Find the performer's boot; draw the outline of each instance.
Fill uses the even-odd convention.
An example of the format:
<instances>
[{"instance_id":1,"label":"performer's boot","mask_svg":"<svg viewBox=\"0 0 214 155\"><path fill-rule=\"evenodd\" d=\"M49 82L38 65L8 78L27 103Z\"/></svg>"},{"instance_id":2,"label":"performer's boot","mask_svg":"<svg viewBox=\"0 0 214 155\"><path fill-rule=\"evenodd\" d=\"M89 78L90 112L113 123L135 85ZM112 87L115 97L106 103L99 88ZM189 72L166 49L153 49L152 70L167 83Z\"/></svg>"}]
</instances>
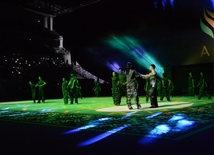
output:
<instances>
[{"instance_id":1,"label":"performer's boot","mask_svg":"<svg viewBox=\"0 0 214 155\"><path fill-rule=\"evenodd\" d=\"M133 107L132 106L128 106L129 110L133 110Z\"/></svg>"},{"instance_id":2,"label":"performer's boot","mask_svg":"<svg viewBox=\"0 0 214 155\"><path fill-rule=\"evenodd\" d=\"M135 104L137 105L137 109L141 109L141 105L139 103Z\"/></svg>"}]
</instances>

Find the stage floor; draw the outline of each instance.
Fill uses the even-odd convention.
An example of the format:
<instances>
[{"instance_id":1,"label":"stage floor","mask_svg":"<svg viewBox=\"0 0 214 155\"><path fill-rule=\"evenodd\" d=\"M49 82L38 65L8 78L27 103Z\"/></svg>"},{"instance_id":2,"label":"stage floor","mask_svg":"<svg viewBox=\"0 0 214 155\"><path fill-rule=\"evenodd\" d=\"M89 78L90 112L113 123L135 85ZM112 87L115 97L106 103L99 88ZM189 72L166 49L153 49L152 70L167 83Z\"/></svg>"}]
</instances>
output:
<instances>
[{"instance_id":1,"label":"stage floor","mask_svg":"<svg viewBox=\"0 0 214 155\"><path fill-rule=\"evenodd\" d=\"M159 102L159 108L150 108L150 103L145 102L145 97L141 96L140 101L142 108L141 110L136 109L136 105L133 104L133 110L128 110L125 99L124 97L120 106L113 105L111 97L90 97L79 99L79 104L72 104L64 105L63 100L61 99L49 99L44 102L46 103L34 103L31 101L0 102L0 122L5 126L1 129L6 133L1 133L1 135L8 140L19 135L24 135L24 139L31 142L36 140L30 140L26 137L32 136L32 139L38 139L32 132L43 135L43 139L40 135L42 140L49 142L44 138L46 133L51 137L54 135L58 138L51 138L53 142L57 145L64 145L69 153L80 154L84 154L89 150L100 154L99 147L108 144L112 144L108 148L109 153L118 147L124 147L120 144L126 145L125 140L128 143L132 144L139 149L146 150L150 147L160 142L162 146L163 141L167 145L172 145L172 148L176 146L180 142L186 145L186 141L208 130L212 130L214 126L214 111L213 98L209 99L205 97L200 100L194 97L178 96L172 97L170 102L164 100ZM30 132L25 132L28 127ZM13 129L14 127L14 131L7 133L9 131ZM160 145L156 146L156 147L161 149ZM55 133L49 133L50 130ZM98 150L92 150L98 147ZM190 145L189 147L195 147ZM125 153L127 151L121 151Z\"/></svg>"},{"instance_id":2,"label":"stage floor","mask_svg":"<svg viewBox=\"0 0 214 155\"><path fill-rule=\"evenodd\" d=\"M145 97L141 96L143 97L140 97L140 103L143 109L137 110L135 105L133 100L132 103L134 109L130 111L127 107L125 97L122 98L121 104L120 106L116 106L114 105L111 97L88 97L80 99L78 99L79 104L69 104L65 105L63 102L63 99L49 99L44 102L46 103L33 103L31 100L23 101L0 102L0 110L25 111L39 111L54 112L69 113L94 114L117 115L126 115L127 112L134 111L138 111L135 113L142 115L152 114L153 113L157 111L167 111L178 110L183 108L190 107L200 106L208 104L213 103L213 99L203 98L200 100L196 99L198 98L182 96L172 97L170 102L169 102L165 99L162 101L158 101L159 107L157 108L148 108L150 107L150 103L145 101Z\"/></svg>"}]
</instances>

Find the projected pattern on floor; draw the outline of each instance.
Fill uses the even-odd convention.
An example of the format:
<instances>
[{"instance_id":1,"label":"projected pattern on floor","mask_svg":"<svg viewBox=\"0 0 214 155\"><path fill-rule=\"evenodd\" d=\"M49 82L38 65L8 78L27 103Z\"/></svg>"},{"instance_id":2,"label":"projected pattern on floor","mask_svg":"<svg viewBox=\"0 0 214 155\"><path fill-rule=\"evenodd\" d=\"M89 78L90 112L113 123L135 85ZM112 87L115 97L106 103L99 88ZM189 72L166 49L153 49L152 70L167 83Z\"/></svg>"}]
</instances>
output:
<instances>
[{"instance_id":1,"label":"projected pattern on floor","mask_svg":"<svg viewBox=\"0 0 214 155\"><path fill-rule=\"evenodd\" d=\"M209 128L214 127L214 105L210 104L205 105L197 107L190 107L183 109L173 111L161 112L157 112L151 115L144 116L142 115L131 115L138 111L131 111L125 116L109 116L97 114L79 114L61 113L46 111L34 112L36 111L13 111L5 109L0 110L0 119L6 121L10 121L26 123L44 125L55 126L67 128L69 134L69 130L73 131L77 128L80 133L82 129L83 130L103 131L104 132L121 126L128 125L127 127L117 133L122 134L126 134L143 137L150 137L171 139L176 140L180 140L204 130Z\"/></svg>"}]
</instances>

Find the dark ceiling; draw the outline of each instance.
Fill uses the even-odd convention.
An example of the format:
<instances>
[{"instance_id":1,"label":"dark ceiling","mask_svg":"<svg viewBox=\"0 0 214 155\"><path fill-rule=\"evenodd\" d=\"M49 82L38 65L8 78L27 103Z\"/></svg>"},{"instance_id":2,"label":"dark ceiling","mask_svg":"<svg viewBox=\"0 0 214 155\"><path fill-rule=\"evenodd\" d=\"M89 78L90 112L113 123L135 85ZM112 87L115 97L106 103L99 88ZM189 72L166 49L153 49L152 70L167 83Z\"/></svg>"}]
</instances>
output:
<instances>
[{"instance_id":1,"label":"dark ceiling","mask_svg":"<svg viewBox=\"0 0 214 155\"><path fill-rule=\"evenodd\" d=\"M7 6L11 7L25 9L34 12L47 16L51 16L55 17L61 15L69 13L77 9L82 8L86 6L91 5L95 3L102 1L100 0L17 0L9 0L11 1L5 0L1 0L2 6Z\"/></svg>"},{"instance_id":2,"label":"dark ceiling","mask_svg":"<svg viewBox=\"0 0 214 155\"><path fill-rule=\"evenodd\" d=\"M101 2L101 0L17 0L0 0L0 10L1 28L0 32L1 38L0 37L1 43L1 49L11 50L14 51L13 47L21 49L19 50L25 51L25 50L29 51L29 48L35 47L34 50L44 48L51 46L58 46L59 42L56 40L59 38L59 34L55 31L49 32L44 26L44 20L43 22L44 17L55 17L59 18L64 15L69 14L74 11L78 9L82 9L85 7Z\"/></svg>"}]
</instances>

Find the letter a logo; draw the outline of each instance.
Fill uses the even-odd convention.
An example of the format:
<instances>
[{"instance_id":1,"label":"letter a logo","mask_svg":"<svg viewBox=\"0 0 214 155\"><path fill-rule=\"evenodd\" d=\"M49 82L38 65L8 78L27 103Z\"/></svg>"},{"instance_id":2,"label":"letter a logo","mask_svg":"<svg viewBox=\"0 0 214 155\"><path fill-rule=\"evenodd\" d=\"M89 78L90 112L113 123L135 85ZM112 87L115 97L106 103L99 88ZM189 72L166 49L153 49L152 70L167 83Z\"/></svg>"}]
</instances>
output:
<instances>
[{"instance_id":1,"label":"letter a logo","mask_svg":"<svg viewBox=\"0 0 214 155\"><path fill-rule=\"evenodd\" d=\"M210 56L210 55L206 47L207 46L203 46L202 52L201 53L201 57L204 55Z\"/></svg>"}]
</instances>

